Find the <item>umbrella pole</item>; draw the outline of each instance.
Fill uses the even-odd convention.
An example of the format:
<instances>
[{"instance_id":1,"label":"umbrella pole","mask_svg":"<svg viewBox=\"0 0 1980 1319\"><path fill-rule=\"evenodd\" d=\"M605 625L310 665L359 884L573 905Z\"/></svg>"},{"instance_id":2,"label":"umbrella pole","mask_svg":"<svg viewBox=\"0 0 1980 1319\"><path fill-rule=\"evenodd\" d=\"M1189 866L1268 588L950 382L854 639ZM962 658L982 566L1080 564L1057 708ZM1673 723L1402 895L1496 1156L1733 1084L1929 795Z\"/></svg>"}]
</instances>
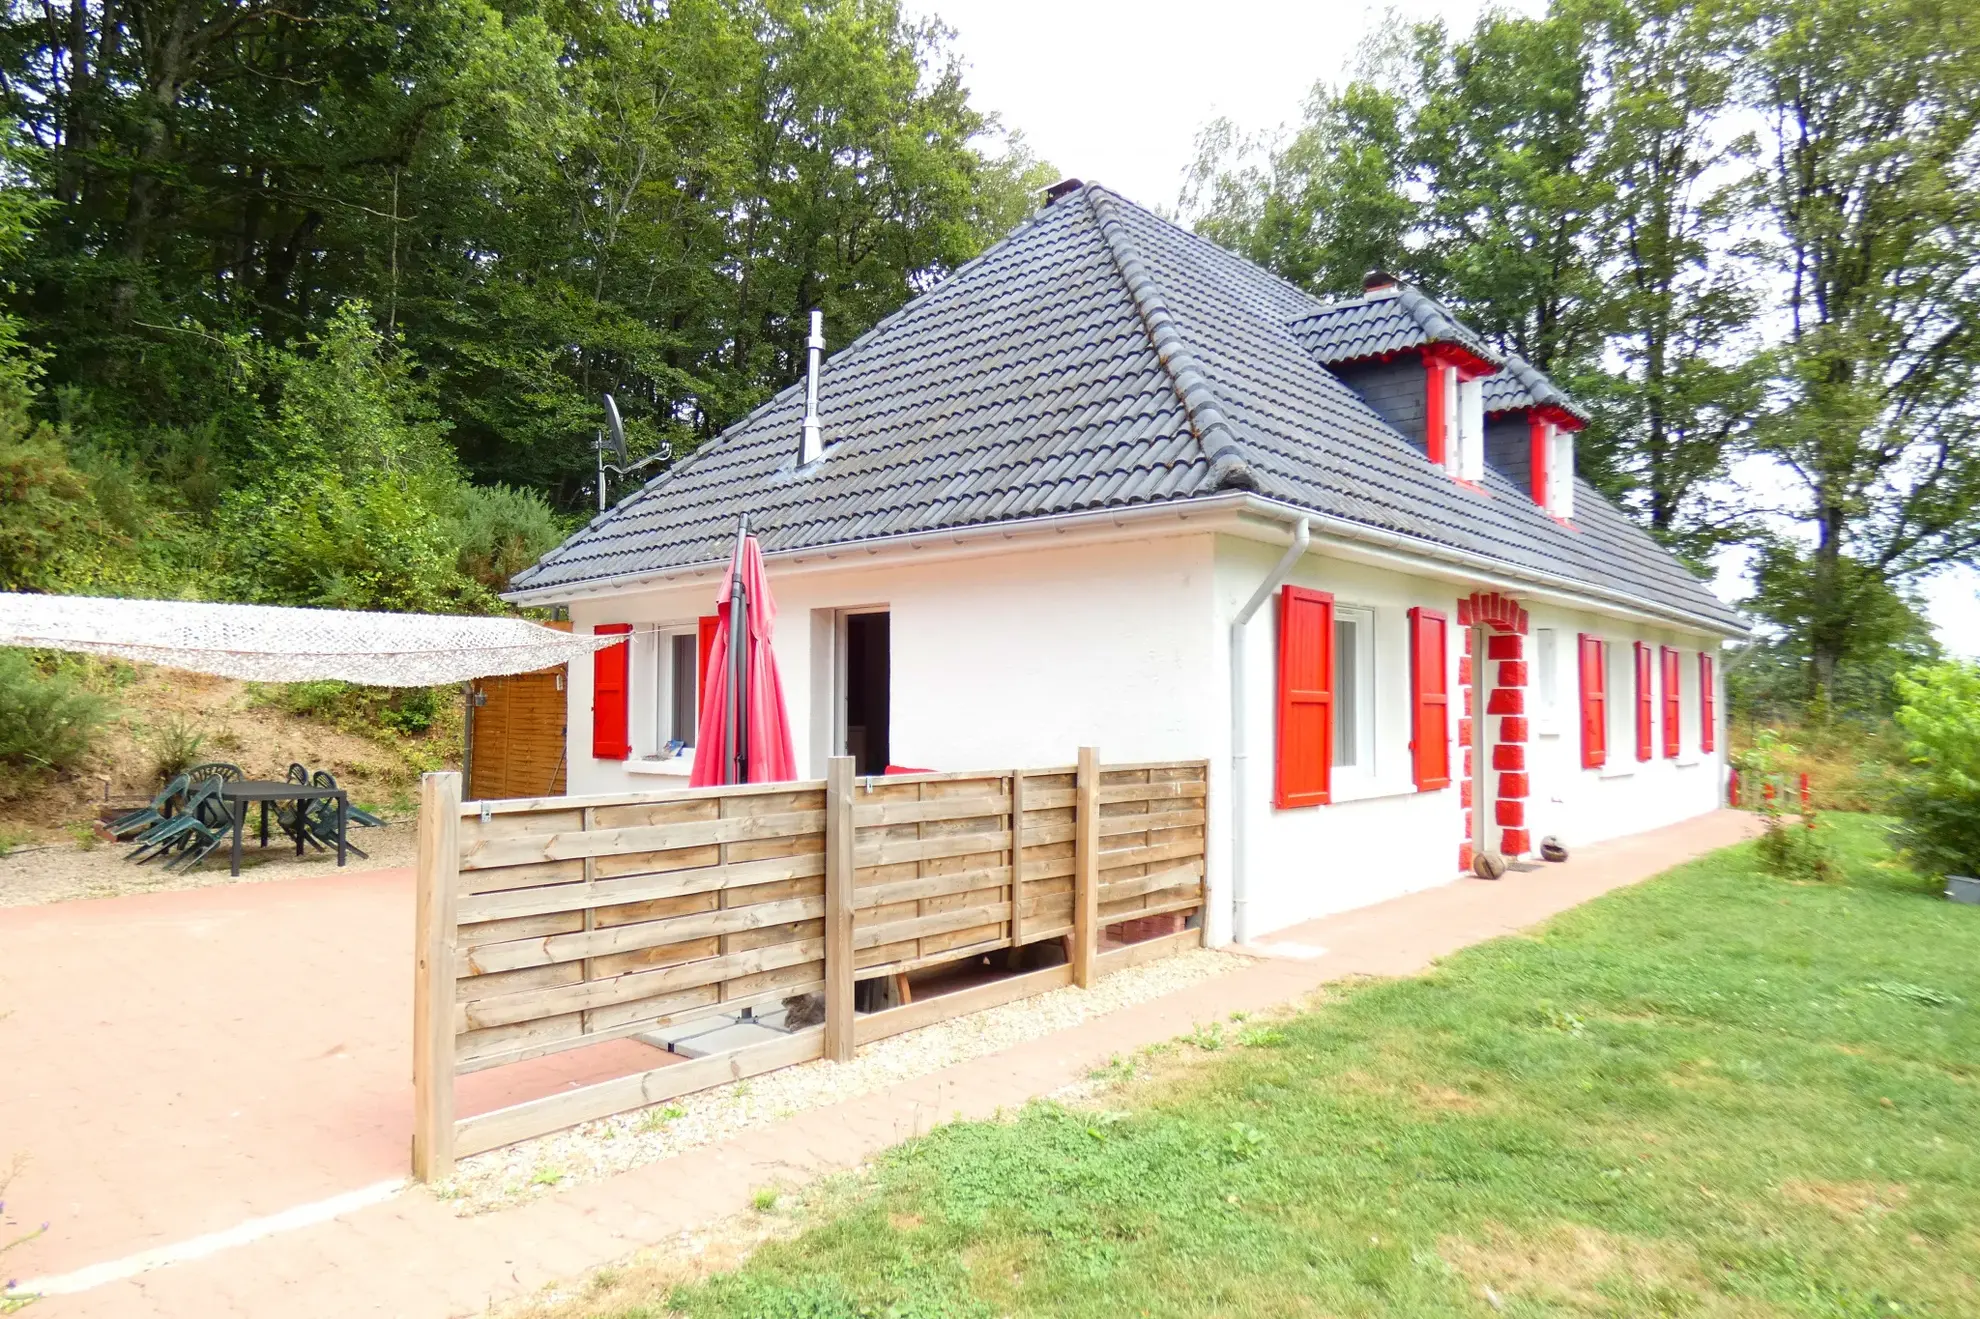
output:
<instances>
[{"instance_id":1,"label":"umbrella pole","mask_svg":"<svg viewBox=\"0 0 1980 1319\"><path fill-rule=\"evenodd\" d=\"M747 742L748 625L747 590L741 573L747 532L747 514L739 517L735 549L732 557L729 641L730 682L727 721L729 764L728 782L739 785L748 781Z\"/></svg>"}]
</instances>

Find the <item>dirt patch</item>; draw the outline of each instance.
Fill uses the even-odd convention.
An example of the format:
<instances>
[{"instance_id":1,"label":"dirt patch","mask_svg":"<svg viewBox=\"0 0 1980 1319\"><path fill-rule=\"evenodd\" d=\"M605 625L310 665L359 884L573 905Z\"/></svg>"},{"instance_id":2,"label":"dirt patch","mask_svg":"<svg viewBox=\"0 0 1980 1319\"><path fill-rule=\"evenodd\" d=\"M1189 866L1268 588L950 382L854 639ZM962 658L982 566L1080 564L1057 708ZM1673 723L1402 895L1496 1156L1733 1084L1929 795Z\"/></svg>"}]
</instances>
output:
<instances>
[{"instance_id":1,"label":"dirt patch","mask_svg":"<svg viewBox=\"0 0 1980 1319\"><path fill-rule=\"evenodd\" d=\"M250 777L282 779L291 760L332 772L357 802L410 811L419 771L459 765L459 714L450 708L425 738L401 737L385 732L342 728L275 707L246 682L146 665L105 665L94 685L105 688L116 708L88 762L75 772L52 777L0 780L0 833L19 846L72 840L78 825L94 820L105 802L131 807L150 799L161 784L155 772L160 741L166 728L180 723L201 735L196 759L238 763Z\"/></svg>"},{"instance_id":2,"label":"dirt patch","mask_svg":"<svg viewBox=\"0 0 1980 1319\"><path fill-rule=\"evenodd\" d=\"M1433 1111L1472 1113L1482 1111L1486 1106L1482 1097L1446 1087L1439 1087L1417 1082L1410 1086L1410 1095L1420 1107Z\"/></svg>"},{"instance_id":3,"label":"dirt patch","mask_svg":"<svg viewBox=\"0 0 1980 1319\"><path fill-rule=\"evenodd\" d=\"M24 849L0 856L0 907L22 906L286 879L337 872L335 853L310 851L297 859L288 840L279 837L265 850L251 837L244 837L243 871L239 878L229 875L229 850L222 846L193 870L167 871L162 860L139 866L125 860L129 845L103 844L84 851L70 842ZM406 822L373 829L352 828L349 840L370 855L366 859L351 854L344 873L411 867L416 855L416 827Z\"/></svg>"},{"instance_id":4,"label":"dirt patch","mask_svg":"<svg viewBox=\"0 0 1980 1319\"><path fill-rule=\"evenodd\" d=\"M1779 1188L1783 1197L1793 1202L1821 1208L1846 1222L1890 1212L1909 1200L1909 1188L1901 1184L1860 1181L1841 1182L1797 1179L1785 1183Z\"/></svg>"},{"instance_id":5,"label":"dirt patch","mask_svg":"<svg viewBox=\"0 0 1980 1319\"><path fill-rule=\"evenodd\" d=\"M1724 1296L1712 1289L1697 1256L1687 1246L1626 1237L1579 1225L1564 1225L1540 1235L1523 1235L1499 1226L1487 1227L1483 1240L1448 1237L1439 1244L1443 1258L1498 1307L1515 1298L1591 1314L1624 1316L1669 1309L1663 1302L1681 1299L1684 1313L1718 1316L1759 1316L1773 1313L1770 1309Z\"/></svg>"}]
</instances>

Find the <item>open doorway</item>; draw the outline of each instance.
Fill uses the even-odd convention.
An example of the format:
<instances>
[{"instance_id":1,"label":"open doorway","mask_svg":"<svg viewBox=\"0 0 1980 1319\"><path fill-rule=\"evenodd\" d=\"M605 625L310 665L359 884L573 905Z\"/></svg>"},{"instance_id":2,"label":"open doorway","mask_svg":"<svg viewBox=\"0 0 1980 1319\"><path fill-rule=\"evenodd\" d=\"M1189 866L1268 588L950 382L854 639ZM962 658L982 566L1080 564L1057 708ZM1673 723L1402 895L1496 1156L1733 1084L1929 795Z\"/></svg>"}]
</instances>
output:
<instances>
[{"instance_id":1,"label":"open doorway","mask_svg":"<svg viewBox=\"0 0 1980 1319\"><path fill-rule=\"evenodd\" d=\"M839 670L842 675L842 753L854 757L856 774L883 774L890 760L890 615L884 611L851 612L843 616L844 661Z\"/></svg>"}]
</instances>

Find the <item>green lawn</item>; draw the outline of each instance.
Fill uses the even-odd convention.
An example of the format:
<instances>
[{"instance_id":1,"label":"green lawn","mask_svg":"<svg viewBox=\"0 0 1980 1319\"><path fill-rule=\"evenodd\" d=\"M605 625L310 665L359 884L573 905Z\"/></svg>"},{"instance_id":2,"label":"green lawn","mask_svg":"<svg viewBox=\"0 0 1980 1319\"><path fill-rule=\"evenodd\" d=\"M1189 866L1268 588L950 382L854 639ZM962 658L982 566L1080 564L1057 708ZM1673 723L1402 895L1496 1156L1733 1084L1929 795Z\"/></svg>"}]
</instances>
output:
<instances>
[{"instance_id":1,"label":"green lawn","mask_svg":"<svg viewBox=\"0 0 1980 1319\"><path fill-rule=\"evenodd\" d=\"M898 1149L865 1182L818 1196L796 1237L763 1247L741 1271L603 1314L707 1317L1257 1315L1980 1315L1980 909L1952 906L1889 859L1879 820L1830 816L1848 880L1832 887L1789 886L1754 872L1750 845L1718 854L1572 912L1536 933L1466 951L1425 977L1344 988L1304 1015L1178 1046L1179 1055L1218 1045L1197 1067L1161 1057L1091 1110L1037 1104L1006 1123L956 1124Z\"/></svg>"}]
</instances>

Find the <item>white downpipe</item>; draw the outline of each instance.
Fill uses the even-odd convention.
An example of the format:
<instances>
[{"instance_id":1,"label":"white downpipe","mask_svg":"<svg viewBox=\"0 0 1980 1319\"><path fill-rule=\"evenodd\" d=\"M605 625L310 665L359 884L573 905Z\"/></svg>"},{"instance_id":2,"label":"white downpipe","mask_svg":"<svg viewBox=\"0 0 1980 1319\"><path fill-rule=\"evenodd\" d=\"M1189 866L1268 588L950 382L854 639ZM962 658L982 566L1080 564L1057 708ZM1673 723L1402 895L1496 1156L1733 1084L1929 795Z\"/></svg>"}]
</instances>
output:
<instances>
[{"instance_id":1,"label":"white downpipe","mask_svg":"<svg viewBox=\"0 0 1980 1319\"><path fill-rule=\"evenodd\" d=\"M1246 854L1246 828L1249 797L1247 778L1248 744L1247 732L1245 638L1247 624L1260 607L1282 585L1310 546L1309 520L1301 516L1294 525L1292 543L1230 624L1229 656L1231 689L1231 801L1230 805L1232 924L1232 940L1241 946L1249 941L1251 933L1248 910L1249 879Z\"/></svg>"}]
</instances>

